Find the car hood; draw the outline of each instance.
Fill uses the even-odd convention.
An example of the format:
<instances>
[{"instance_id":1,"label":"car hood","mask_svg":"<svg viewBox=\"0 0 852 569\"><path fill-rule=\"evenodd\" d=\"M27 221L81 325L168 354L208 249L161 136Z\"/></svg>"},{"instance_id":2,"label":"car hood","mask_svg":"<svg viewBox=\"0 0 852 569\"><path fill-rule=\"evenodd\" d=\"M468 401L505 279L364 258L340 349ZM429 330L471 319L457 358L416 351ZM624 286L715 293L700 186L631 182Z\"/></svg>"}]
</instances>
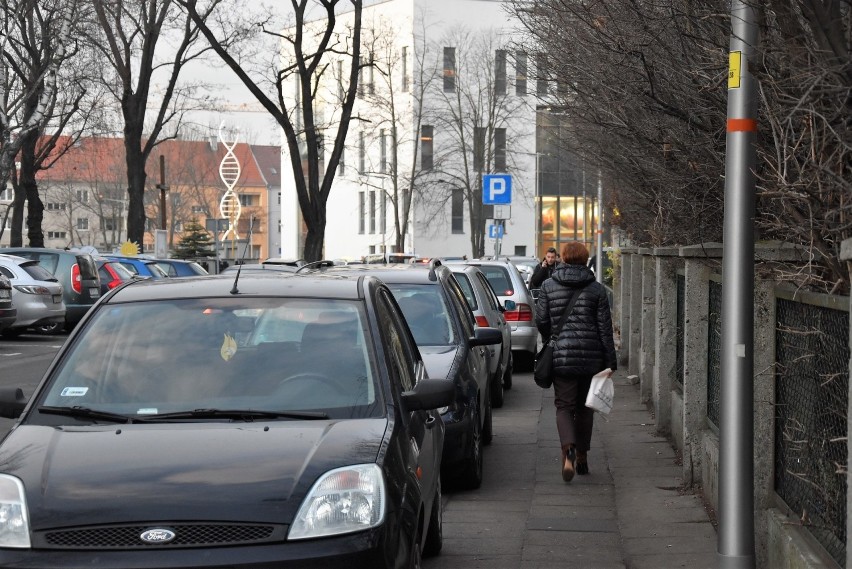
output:
<instances>
[{"instance_id":1,"label":"car hood","mask_svg":"<svg viewBox=\"0 0 852 569\"><path fill-rule=\"evenodd\" d=\"M25 486L32 530L83 525L193 520L290 524L308 490L322 473L339 466L375 462L387 427L387 418L335 421L177 424L65 427L22 425L12 431L0 447L0 471L20 478Z\"/></svg>"},{"instance_id":2,"label":"car hood","mask_svg":"<svg viewBox=\"0 0 852 569\"><path fill-rule=\"evenodd\" d=\"M456 376L456 372L458 349L456 346L449 345L447 346L418 346L429 377L436 379L451 379Z\"/></svg>"}]
</instances>

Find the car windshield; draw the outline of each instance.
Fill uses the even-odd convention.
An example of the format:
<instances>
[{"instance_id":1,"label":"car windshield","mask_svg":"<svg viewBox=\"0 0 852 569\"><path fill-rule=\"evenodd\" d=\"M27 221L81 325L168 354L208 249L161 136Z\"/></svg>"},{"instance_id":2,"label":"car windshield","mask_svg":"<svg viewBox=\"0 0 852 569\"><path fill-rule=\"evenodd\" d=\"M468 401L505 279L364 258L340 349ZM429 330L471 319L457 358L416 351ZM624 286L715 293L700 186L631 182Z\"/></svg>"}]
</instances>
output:
<instances>
[{"instance_id":1,"label":"car windshield","mask_svg":"<svg viewBox=\"0 0 852 569\"><path fill-rule=\"evenodd\" d=\"M511 278L507 269L501 266L491 265L482 265L479 268L484 274L495 292L499 296L511 296L515 293L512 285Z\"/></svg>"},{"instance_id":2,"label":"car windshield","mask_svg":"<svg viewBox=\"0 0 852 569\"><path fill-rule=\"evenodd\" d=\"M20 268L24 270L29 276L38 281L57 281L53 274L34 261L21 263Z\"/></svg>"},{"instance_id":3,"label":"car windshield","mask_svg":"<svg viewBox=\"0 0 852 569\"><path fill-rule=\"evenodd\" d=\"M154 279L168 278L170 276L155 262L145 263L149 271L152 275Z\"/></svg>"},{"instance_id":4,"label":"car windshield","mask_svg":"<svg viewBox=\"0 0 852 569\"><path fill-rule=\"evenodd\" d=\"M76 407L131 416L146 416L199 410L246 410L274 412L318 411L334 418L376 416L383 413L362 303L328 299L274 298L239 298L160 300L103 306L74 342L40 400L39 406ZM60 421L62 416L54 413L42 421Z\"/></svg>"},{"instance_id":5,"label":"car windshield","mask_svg":"<svg viewBox=\"0 0 852 569\"><path fill-rule=\"evenodd\" d=\"M441 345L455 344L456 340L445 299L441 293L441 288L436 285L400 285L389 285L402 311L418 346Z\"/></svg>"}]
</instances>

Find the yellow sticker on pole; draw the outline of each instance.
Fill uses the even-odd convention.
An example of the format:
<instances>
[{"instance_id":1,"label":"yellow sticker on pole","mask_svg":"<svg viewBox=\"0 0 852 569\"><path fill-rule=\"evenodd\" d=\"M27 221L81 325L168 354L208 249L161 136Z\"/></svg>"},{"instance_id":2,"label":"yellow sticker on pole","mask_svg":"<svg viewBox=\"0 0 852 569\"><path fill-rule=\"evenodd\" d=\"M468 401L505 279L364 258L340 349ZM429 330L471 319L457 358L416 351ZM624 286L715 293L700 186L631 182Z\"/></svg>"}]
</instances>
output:
<instances>
[{"instance_id":1,"label":"yellow sticker on pole","mask_svg":"<svg viewBox=\"0 0 852 569\"><path fill-rule=\"evenodd\" d=\"M729 53L728 89L736 89L740 88L741 76L741 67L742 51L734 51Z\"/></svg>"}]
</instances>

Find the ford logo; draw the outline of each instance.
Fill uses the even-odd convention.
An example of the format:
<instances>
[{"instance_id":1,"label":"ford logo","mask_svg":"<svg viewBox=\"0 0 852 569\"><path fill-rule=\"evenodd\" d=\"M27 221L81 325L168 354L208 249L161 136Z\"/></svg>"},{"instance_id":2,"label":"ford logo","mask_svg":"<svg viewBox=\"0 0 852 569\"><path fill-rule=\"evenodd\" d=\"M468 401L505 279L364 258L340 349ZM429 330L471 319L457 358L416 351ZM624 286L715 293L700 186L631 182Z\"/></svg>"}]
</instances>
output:
<instances>
[{"instance_id":1,"label":"ford logo","mask_svg":"<svg viewBox=\"0 0 852 569\"><path fill-rule=\"evenodd\" d=\"M163 544L171 542L175 539L176 535L173 531L162 528L157 528L148 530L140 534L140 538L143 542L153 544Z\"/></svg>"}]
</instances>

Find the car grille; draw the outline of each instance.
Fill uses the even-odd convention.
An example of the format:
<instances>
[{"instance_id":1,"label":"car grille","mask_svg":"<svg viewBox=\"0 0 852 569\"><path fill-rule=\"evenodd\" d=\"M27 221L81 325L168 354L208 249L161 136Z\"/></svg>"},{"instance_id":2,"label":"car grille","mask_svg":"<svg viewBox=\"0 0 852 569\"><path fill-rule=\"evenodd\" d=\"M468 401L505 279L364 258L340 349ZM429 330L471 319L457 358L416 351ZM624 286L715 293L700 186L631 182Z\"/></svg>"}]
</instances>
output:
<instances>
[{"instance_id":1,"label":"car grille","mask_svg":"<svg viewBox=\"0 0 852 569\"><path fill-rule=\"evenodd\" d=\"M244 545L250 545L282 541L286 538L286 525L266 525L211 523L183 523L175 524L163 523L159 524L116 526L98 526L38 532L34 537L33 548L39 547L49 549L166 549ZM151 544L142 541L140 537L142 533L153 528L166 528L174 532L175 537L171 542Z\"/></svg>"}]
</instances>

